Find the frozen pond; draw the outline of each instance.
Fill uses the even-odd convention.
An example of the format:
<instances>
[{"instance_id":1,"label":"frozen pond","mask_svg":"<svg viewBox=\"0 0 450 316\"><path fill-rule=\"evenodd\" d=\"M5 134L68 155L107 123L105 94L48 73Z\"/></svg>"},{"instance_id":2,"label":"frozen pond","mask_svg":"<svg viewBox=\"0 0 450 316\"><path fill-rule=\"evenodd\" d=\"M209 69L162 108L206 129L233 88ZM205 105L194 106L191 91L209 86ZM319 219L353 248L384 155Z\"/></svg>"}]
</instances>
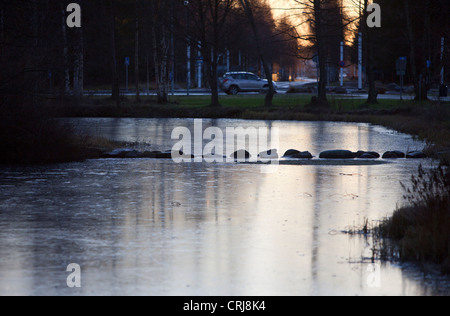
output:
<instances>
[{"instance_id":1,"label":"frozen pond","mask_svg":"<svg viewBox=\"0 0 450 316\"><path fill-rule=\"evenodd\" d=\"M425 281L420 275L395 265L372 263L360 259L371 252L364 239L336 233L350 226L362 224L366 218L377 220L389 215L402 200L401 181L407 181L418 165L419 161L403 160L388 164L369 166L280 166L274 174L262 174L258 165L193 163L176 164L169 160L127 159L121 160L99 160L42 167L1 167L0 172L0 295L245 295L416 295L435 294L440 286ZM310 151L315 155L327 149L373 150L377 151L422 149L423 145L407 136L366 124L307 122L278 122L217 120L205 122L210 126L276 126L280 128L280 153L291 148ZM173 127L183 125L190 128L193 120L111 119L84 119L75 121L79 128L118 140L148 142L153 149L170 149L174 142L170 138ZM68 288L66 267L73 262L81 266L81 288Z\"/></svg>"}]
</instances>

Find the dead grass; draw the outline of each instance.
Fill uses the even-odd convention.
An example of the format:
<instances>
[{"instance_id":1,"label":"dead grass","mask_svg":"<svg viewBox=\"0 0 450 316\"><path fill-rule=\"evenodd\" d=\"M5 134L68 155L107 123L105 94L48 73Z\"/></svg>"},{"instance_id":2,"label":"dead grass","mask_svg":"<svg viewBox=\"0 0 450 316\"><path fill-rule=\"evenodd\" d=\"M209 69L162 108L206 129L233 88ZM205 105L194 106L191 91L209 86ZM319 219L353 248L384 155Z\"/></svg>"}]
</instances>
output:
<instances>
[{"instance_id":1,"label":"dead grass","mask_svg":"<svg viewBox=\"0 0 450 316\"><path fill-rule=\"evenodd\" d=\"M447 167L441 167L427 171L420 167L417 176L412 176L410 187L404 186L407 205L396 210L392 217L386 219L374 230L378 246L378 251L388 258L402 261L413 262L423 265L428 264L438 265L444 274L450 274L450 172Z\"/></svg>"}]
</instances>

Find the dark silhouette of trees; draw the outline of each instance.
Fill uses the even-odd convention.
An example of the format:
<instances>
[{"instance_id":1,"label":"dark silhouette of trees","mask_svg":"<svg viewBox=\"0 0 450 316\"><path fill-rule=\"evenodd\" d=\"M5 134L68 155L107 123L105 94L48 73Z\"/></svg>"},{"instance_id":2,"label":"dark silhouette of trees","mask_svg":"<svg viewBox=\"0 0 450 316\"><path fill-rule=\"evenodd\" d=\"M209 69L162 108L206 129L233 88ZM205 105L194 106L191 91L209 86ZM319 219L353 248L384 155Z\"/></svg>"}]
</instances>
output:
<instances>
[{"instance_id":1,"label":"dark silhouette of trees","mask_svg":"<svg viewBox=\"0 0 450 316\"><path fill-rule=\"evenodd\" d=\"M139 67L140 63L139 58L139 39L140 27L139 22L140 18L139 11L141 10L139 0L135 0L135 52L135 61L134 59L135 64L134 71L135 69L135 74L134 79L135 77L136 96L136 100L138 103L141 101L140 99L139 72L140 74Z\"/></svg>"},{"instance_id":2,"label":"dark silhouette of trees","mask_svg":"<svg viewBox=\"0 0 450 316\"><path fill-rule=\"evenodd\" d=\"M250 23L254 36L256 44L257 49L265 72L267 76L269 87L268 91L265 98L265 106L272 107L272 101L275 94L275 91L271 74L272 72L266 59L260 36L256 22L254 16L252 4L249 0L239 0L243 8Z\"/></svg>"},{"instance_id":3,"label":"dark silhouette of trees","mask_svg":"<svg viewBox=\"0 0 450 316\"><path fill-rule=\"evenodd\" d=\"M369 104L375 100L372 91L377 91L373 86L376 80L387 82L394 82L398 80L396 72L396 60L400 57L407 57L408 63L406 78L408 83L414 86L415 99L427 99L430 88L439 84L441 68L449 66L448 55L450 23L446 16L450 10L450 2L443 0L432 1L394 0L376 0L382 9L382 27L371 29L366 26L366 14L362 16L359 31L364 32L364 52L367 77L369 84ZM441 40L444 36L445 44L444 60L441 62ZM360 0L361 6L366 7L367 1Z\"/></svg>"},{"instance_id":4,"label":"dark silhouette of trees","mask_svg":"<svg viewBox=\"0 0 450 316\"><path fill-rule=\"evenodd\" d=\"M109 0L110 20L110 43L111 65L112 87L112 97L119 109L121 105L120 99L119 78L118 71L117 48L117 44L116 37L117 39L116 22L116 12L114 0Z\"/></svg>"},{"instance_id":5,"label":"dark silhouette of trees","mask_svg":"<svg viewBox=\"0 0 450 316\"><path fill-rule=\"evenodd\" d=\"M378 29L370 28L367 23L368 13L367 8L368 10L369 0L364 0L363 7L362 6L363 11L361 16L360 25L360 30L363 36L364 57L366 61L366 67L368 86L369 84L367 104L377 104L378 91L376 86L374 54L375 54L375 46L376 36L379 35Z\"/></svg>"},{"instance_id":6,"label":"dark silhouette of trees","mask_svg":"<svg viewBox=\"0 0 450 316\"><path fill-rule=\"evenodd\" d=\"M327 95L327 83L329 80L330 68L336 69L339 62L339 57L340 43L344 40L347 23L345 21L341 1L337 0L296 0L296 2L303 10L304 14L308 17L307 21L309 25L309 34L299 34L298 37L311 43L311 49L315 55L315 60L318 61L319 73L318 95L311 104L322 106L328 106Z\"/></svg>"},{"instance_id":7,"label":"dark silhouette of trees","mask_svg":"<svg viewBox=\"0 0 450 316\"><path fill-rule=\"evenodd\" d=\"M190 25L188 29L189 33L185 35L192 47L199 46L206 65L206 77L211 90L211 106L215 107L220 105L218 91L218 70L219 60L221 52L225 50L224 44L227 33L226 25L231 12L236 3L236 0L191 0L186 8L188 12Z\"/></svg>"},{"instance_id":8,"label":"dark silhouette of trees","mask_svg":"<svg viewBox=\"0 0 450 316\"><path fill-rule=\"evenodd\" d=\"M347 25L352 22L343 12L340 0L297 0L298 5L310 30L300 35L287 18L275 21L269 2L260 0L191 0L186 8L184 1L140 0L77 0L82 9L82 28L70 28L65 24L66 10L69 0L30 0L12 1L0 0L0 63L0 102L17 97L35 106L50 95L54 97L83 96L85 90L109 86L114 100L120 104L120 87L124 82L124 58L131 56L130 78L136 89L137 101L140 96L139 81L155 82L159 103L168 102L169 79L174 78L177 83L185 82L187 67L186 47L189 43L192 50L191 69L195 69L196 58L200 55L203 59L202 73L207 87L211 89L211 105L220 105L217 80L227 69L254 72L269 80L273 71L271 66L275 64L293 68L297 61L294 55L310 59L317 54L320 68L318 103L327 104L327 82L336 80L339 60L339 43L349 35ZM414 84L416 97L426 99L430 88L438 83L442 67L449 69L448 55L450 23L446 16L450 9L450 3L445 0L377 0L382 9L382 29L371 29L366 26L367 13L361 9L360 25L354 31L364 33L364 63L369 85L369 102L376 102L376 80L396 82L395 61L401 56L408 57L407 83ZM355 4L364 9L370 1L355 0ZM445 39L444 57L441 62L441 37ZM307 40L310 44L309 48L301 47L298 40Z\"/></svg>"},{"instance_id":9,"label":"dark silhouette of trees","mask_svg":"<svg viewBox=\"0 0 450 316\"><path fill-rule=\"evenodd\" d=\"M154 62L157 99L158 104L164 104L168 102L168 82L169 56L170 44L168 30L170 26L169 22L170 18L169 14L170 10L169 1L159 0L151 0L153 49L153 56Z\"/></svg>"}]
</instances>

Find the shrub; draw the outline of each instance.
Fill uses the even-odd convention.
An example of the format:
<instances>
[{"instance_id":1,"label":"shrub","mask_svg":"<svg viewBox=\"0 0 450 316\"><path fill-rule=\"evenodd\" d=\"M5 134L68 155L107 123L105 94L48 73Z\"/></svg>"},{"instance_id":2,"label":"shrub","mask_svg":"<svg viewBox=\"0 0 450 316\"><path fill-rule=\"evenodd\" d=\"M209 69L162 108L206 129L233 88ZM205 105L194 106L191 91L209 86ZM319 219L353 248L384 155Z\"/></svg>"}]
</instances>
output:
<instances>
[{"instance_id":1,"label":"shrub","mask_svg":"<svg viewBox=\"0 0 450 316\"><path fill-rule=\"evenodd\" d=\"M450 274L450 173L447 167L440 167L427 171L420 165L418 175L412 175L412 185L408 187L402 184L405 191L404 198L409 205L396 210L391 218L385 220L378 228L379 236L383 238L389 238L392 242L382 244L390 248L380 251L397 257L402 261L411 261L423 264L431 263L440 265L443 273Z\"/></svg>"}]
</instances>

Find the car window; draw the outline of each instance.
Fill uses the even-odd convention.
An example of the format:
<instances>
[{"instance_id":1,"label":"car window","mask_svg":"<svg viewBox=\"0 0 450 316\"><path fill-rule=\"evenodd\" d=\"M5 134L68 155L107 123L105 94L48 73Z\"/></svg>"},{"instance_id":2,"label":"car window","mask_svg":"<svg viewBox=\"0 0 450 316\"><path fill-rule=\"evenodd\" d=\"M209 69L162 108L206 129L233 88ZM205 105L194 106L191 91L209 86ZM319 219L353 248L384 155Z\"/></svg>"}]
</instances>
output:
<instances>
[{"instance_id":1,"label":"car window","mask_svg":"<svg viewBox=\"0 0 450 316\"><path fill-rule=\"evenodd\" d=\"M248 80L250 80L257 81L258 79L258 77L252 74L248 74L247 77L248 75Z\"/></svg>"}]
</instances>

